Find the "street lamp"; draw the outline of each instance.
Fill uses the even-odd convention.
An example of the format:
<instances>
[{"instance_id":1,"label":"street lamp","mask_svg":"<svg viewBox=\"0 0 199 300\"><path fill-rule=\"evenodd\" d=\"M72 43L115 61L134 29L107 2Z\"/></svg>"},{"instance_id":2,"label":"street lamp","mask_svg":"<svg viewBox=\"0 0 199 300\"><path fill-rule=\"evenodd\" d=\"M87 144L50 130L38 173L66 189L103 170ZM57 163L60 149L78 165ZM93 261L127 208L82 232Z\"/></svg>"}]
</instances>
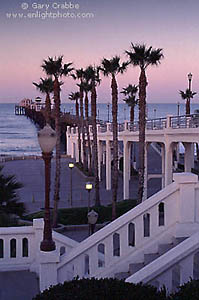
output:
<instances>
[{"instance_id":1,"label":"street lamp","mask_svg":"<svg viewBox=\"0 0 199 300\"><path fill-rule=\"evenodd\" d=\"M47 124L43 129L38 132L38 139L42 152L42 157L44 161L45 167L45 206L44 225L43 240L40 245L40 250L43 251L47 251L47 252L55 250L55 244L53 240L52 239L52 231L50 217L50 209L49 205L50 195L50 170L51 165L52 151L56 144L57 137L55 131Z\"/></svg>"},{"instance_id":2,"label":"street lamp","mask_svg":"<svg viewBox=\"0 0 199 300\"><path fill-rule=\"evenodd\" d=\"M88 182L87 184L86 182L86 189L88 192L88 213L90 209L90 193L92 189L92 183Z\"/></svg>"},{"instance_id":3,"label":"street lamp","mask_svg":"<svg viewBox=\"0 0 199 300\"><path fill-rule=\"evenodd\" d=\"M87 215L89 227L89 235L92 235L94 233L95 225L97 221L98 217L98 213L93 210L92 209L90 213L89 211Z\"/></svg>"},{"instance_id":4,"label":"street lamp","mask_svg":"<svg viewBox=\"0 0 199 300\"><path fill-rule=\"evenodd\" d=\"M70 182L70 202L72 208L72 170L74 167L74 163L70 162L72 163L69 163L69 167L71 171Z\"/></svg>"},{"instance_id":5,"label":"street lamp","mask_svg":"<svg viewBox=\"0 0 199 300\"><path fill-rule=\"evenodd\" d=\"M188 86L189 90L190 91L191 91L191 87L192 75L193 77L192 73L189 73L188 75L189 87Z\"/></svg>"},{"instance_id":6,"label":"street lamp","mask_svg":"<svg viewBox=\"0 0 199 300\"><path fill-rule=\"evenodd\" d=\"M188 83L189 81L188 88L189 92L188 101L188 114L190 114L190 105L191 91L191 87L192 75L193 77L192 73L189 73L188 76Z\"/></svg>"}]
</instances>

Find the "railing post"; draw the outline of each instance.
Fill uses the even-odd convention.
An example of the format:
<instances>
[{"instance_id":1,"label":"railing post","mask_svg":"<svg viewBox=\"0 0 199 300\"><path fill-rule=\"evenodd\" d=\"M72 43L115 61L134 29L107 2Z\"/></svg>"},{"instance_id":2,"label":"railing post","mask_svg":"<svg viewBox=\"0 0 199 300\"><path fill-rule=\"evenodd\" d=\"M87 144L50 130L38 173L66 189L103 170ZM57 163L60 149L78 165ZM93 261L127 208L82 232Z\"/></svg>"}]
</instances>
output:
<instances>
[{"instance_id":1,"label":"railing post","mask_svg":"<svg viewBox=\"0 0 199 300\"><path fill-rule=\"evenodd\" d=\"M171 128L171 121L172 115L167 115L166 128Z\"/></svg>"},{"instance_id":2,"label":"railing post","mask_svg":"<svg viewBox=\"0 0 199 300\"><path fill-rule=\"evenodd\" d=\"M190 173L174 173L173 175L174 181L178 184L180 189L179 192L179 200L178 198L179 203L178 207L179 223L177 229L177 235L180 236L185 236L194 232L195 232L196 228L195 229L194 225L196 222L195 218L195 214L197 210L196 207L196 203L195 199L196 195L195 188L195 184L198 183L198 179L197 175Z\"/></svg>"},{"instance_id":3,"label":"railing post","mask_svg":"<svg viewBox=\"0 0 199 300\"><path fill-rule=\"evenodd\" d=\"M60 257L57 250L56 250L48 252L40 251L40 263L39 274L40 286L40 290L41 292L46 289L50 287L51 285L55 285L58 284L57 268L57 264L60 260Z\"/></svg>"},{"instance_id":4,"label":"railing post","mask_svg":"<svg viewBox=\"0 0 199 300\"><path fill-rule=\"evenodd\" d=\"M124 130L127 131L128 131L128 121L124 121Z\"/></svg>"}]
</instances>

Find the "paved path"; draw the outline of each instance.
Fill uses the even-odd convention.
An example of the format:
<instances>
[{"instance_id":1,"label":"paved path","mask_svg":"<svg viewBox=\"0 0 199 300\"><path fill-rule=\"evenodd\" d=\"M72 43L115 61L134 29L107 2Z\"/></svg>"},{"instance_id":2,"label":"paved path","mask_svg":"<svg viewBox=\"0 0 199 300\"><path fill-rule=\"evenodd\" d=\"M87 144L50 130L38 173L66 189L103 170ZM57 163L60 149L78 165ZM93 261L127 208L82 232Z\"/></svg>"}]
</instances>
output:
<instances>
[{"instance_id":1,"label":"paved path","mask_svg":"<svg viewBox=\"0 0 199 300\"><path fill-rule=\"evenodd\" d=\"M27 212L32 212L37 211L44 207L44 164L42 159L25 159L23 160L15 160L2 163L4 166L4 172L8 174L15 174L18 181L22 182L24 186L19 192L20 199L25 203ZM82 175L82 174L76 167L72 170L73 186L73 201L72 203L73 207L80 207L87 206L88 198L88 193L85 188L85 185L88 180L88 178ZM59 207L61 208L70 207L70 174L71 170L69 169L68 164L71 160L70 158L61 158L61 174L60 197ZM100 193L101 203L104 205L111 204L112 192L105 189L105 166L102 170L103 179L100 184ZM136 177L132 177L130 181L130 198L136 199L137 195L138 180ZM160 179L154 179L149 181L149 186L148 195L154 194L160 187ZM157 164L158 154L151 149L153 152L149 161L149 171L155 167L157 172L160 166ZM54 175L55 169L55 161L53 158L52 163L52 168L51 175L52 173L51 188L51 206L53 206ZM121 173L119 177L118 200L120 202L123 198L123 179ZM94 189L91 192L91 204L94 205Z\"/></svg>"}]
</instances>

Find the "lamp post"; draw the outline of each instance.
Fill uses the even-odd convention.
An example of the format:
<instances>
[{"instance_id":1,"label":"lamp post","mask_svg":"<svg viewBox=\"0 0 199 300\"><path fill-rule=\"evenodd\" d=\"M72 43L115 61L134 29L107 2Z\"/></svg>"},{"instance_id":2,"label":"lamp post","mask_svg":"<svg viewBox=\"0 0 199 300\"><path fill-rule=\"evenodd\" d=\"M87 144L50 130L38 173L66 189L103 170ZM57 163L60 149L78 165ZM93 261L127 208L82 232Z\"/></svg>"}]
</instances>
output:
<instances>
[{"instance_id":1,"label":"lamp post","mask_svg":"<svg viewBox=\"0 0 199 300\"><path fill-rule=\"evenodd\" d=\"M90 209L90 193L92 189L92 183L88 182L87 184L86 182L86 189L88 192L88 213Z\"/></svg>"},{"instance_id":2,"label":"lamp post","mask_svg":"<svg viewBox=\"0 0 199 300\"><path fill-rule=\"evenodd\" d=\"M74 165L71 161L71 163L69 163L69 167L71 171L70 180L70 202L72 208L72 171L74 167Z\"/></svg>"},{"instance_id":3,"label":"lamp post","mask_svg":"<svg viewBox=\"0 0 199 300\"><path fill-rule=\"evenodd\" d=\"M110 117L110 103L107 104L108 112L108 124L110 120L109 115Z\"/></svg>"},{"instance_id":4,"label":"lamp post","mask_svg":"<svg viewBox=\"0 0 199 300\"><path fill-rule=\"evenodd\" d=\"M188 100L189 106L188 104L189 108L188 114L190 114L190 99L191 91L191 87L192 75L193 77L192 73L189 73L188 75L188 79L189 85L188 83L189 96Z\"/></svg>"},{"instance_id":5,"label":"lamp post","mask_svg":"<svg viewBox=\"0 0 199 300\"><path fill-rule=\"evenodd\" d=\"M43 239L40 245L40 250L43 251L47 251L47 252L55 250L55 244L53 240L52 239L52 231L50 217L50 209L49 205L50 195L50 170L51 165L52 151L55 146L57 138L55 131L47 124L43 129L38 132L38 139L42 152L42 157L44 161L45 167L45 209L44 222L44 226Z\"/></svg>"},{"instance_id":6,"label":"lamp post","mask_svg":"<svg viewBox=\"0 0 199 300\"><path fill-rule=\"evenodd\" d=\"M89 227L89 235L92 235L94 233L95 225L97 221L98 217L98 213L93 210L90 212L89 211L87 215Z\"/></svg>"}]
</instances>

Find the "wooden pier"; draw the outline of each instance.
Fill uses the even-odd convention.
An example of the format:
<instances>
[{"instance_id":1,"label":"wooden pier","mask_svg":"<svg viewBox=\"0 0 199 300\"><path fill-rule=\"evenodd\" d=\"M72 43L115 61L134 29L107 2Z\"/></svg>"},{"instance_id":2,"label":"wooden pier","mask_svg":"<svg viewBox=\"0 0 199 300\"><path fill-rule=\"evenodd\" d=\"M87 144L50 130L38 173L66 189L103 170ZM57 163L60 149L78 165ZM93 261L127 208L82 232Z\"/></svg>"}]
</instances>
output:
<instances>
[{"instance_id":1,"label":"wooden pier","mask_svg":"<svg viewBox=\"0 0 199 300\"><path fill-rule=\"evenodd\" d=\"M23 106L16 105L15 108L15 115L25 115L26 113L25 107Z\"/></svg>"}]
</instances>

